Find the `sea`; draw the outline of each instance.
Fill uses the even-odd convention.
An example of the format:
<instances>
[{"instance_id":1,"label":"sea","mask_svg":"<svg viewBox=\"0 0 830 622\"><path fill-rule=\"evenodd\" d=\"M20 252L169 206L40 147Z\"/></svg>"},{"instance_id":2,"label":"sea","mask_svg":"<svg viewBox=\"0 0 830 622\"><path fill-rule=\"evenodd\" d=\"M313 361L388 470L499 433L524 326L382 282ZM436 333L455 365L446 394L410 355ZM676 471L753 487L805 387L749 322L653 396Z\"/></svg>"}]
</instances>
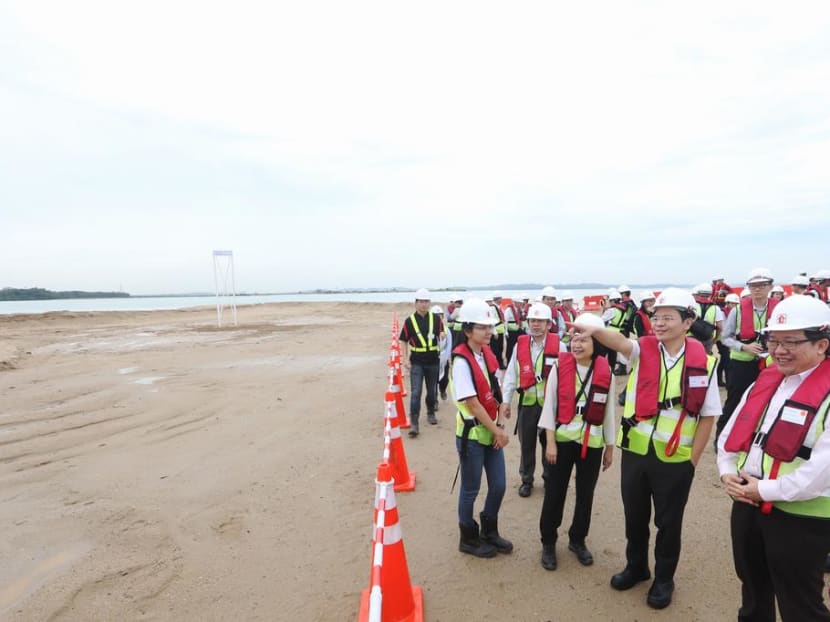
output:
<instances>
[{"instance_id":1,"label":"sea","mask_svg":"<svg viewBox=\"0 0 830 622\"><path fill-rule=\"evenodd\" d=\"M170 310L199 307L216 307L220 301L225 307L233 302L231 298L225 296L220 300L213 296L144 296L140 297L10 301L0 301L0 315L19 314L36 314L52 312L135 311ZM237 306L289 302L353 302L388 303L413 302L414 292L388 292L297 293L290 294L238 295L233 298ZM494 290L441 290L431 292L433 304L446 305L451 299L489 296ZM540 291L502 289L501 293L508 298L517 298L522 294L528 294L532 299L540 295ZM583 296L605 293L607 289L571 289L578 302Z\"/></svg>"}]
</instances>

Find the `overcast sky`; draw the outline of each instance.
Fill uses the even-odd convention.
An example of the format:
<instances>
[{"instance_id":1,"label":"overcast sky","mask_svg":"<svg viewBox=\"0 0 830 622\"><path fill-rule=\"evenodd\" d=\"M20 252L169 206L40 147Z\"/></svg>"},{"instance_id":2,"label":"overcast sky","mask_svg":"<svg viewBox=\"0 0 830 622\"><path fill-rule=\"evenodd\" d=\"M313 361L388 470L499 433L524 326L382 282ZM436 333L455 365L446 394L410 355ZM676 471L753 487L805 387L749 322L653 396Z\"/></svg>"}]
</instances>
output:
<instances>
[{"instance_id":1,"label":"overcast sky","mask_svg":"<svg viewBox=\"0 0 830 622\"><path fill-rule=\"evenodd\" d=\"M237 290L267 292L336 287L477 285L511 282L699 282L720 271L738 285L754 265L767 265L780 281L830 265L830 2L725 2L335 2L74 1L0 0L0 286L123 290L138 294L213 290L213 249L234 250Z\"/></svg>"}]
</instances>

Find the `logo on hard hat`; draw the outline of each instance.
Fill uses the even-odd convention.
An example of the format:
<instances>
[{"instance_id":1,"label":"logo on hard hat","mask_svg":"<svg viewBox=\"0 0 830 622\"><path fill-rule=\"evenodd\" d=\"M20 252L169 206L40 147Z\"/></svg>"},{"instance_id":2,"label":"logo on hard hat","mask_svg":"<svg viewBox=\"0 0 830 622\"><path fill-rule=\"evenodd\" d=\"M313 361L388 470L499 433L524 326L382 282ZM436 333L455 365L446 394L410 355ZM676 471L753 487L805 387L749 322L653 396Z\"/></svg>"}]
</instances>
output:
<instances>
[{"instance_id":1,"label":"logo on hard hat","mask_svg":"<svg viewBox=\"0 0 830 622\"><path fill-rule=\"evenodd\" d=\"M663 295L661 295L657 300L658 305L661 305L664 301L665 299Z\"/></svg>"},{"instance_id":2,"label":"logo on hard hat","mask_svg":"<svg viewBox=\"0 0 830 622\"><path fill-rule=\"evenodd\" d=\"M787 313L783 313L778 316L777 321L778 324L786 324L787 320Z\"/></svg>"}]
</instances>

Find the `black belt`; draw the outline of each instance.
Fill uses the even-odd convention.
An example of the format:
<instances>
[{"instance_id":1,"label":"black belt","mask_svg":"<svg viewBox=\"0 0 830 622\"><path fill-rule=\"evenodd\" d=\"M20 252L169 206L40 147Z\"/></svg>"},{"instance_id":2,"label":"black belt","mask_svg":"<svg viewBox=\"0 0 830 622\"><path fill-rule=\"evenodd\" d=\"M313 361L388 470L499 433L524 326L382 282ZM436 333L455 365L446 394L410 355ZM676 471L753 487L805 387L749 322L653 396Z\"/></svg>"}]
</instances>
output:
<instances>
[{"instance_id":1,"label":"black belt","mask_svg":"<svg viewBox=\"0 0 830 622\"><path fill-rule=\"evenodd\" d=\"M671 410L675 406L681 405L682 396L677 396L675 397L666 399L658 402L658 407L661 409Z\"/></svg>"}]
</instances>

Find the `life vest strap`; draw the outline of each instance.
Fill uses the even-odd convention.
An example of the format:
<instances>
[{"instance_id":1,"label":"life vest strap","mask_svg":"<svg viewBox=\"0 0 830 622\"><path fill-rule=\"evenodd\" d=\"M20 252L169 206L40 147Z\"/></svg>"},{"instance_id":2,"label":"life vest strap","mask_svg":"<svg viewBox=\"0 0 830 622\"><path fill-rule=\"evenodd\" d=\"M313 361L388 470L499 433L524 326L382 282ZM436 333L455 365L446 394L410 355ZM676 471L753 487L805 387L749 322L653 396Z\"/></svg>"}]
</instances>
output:
<instances>
[{"instance_id":1,"label":"life vest strap","mask_svg":"<svg viewBox=\"0 0 830 622\"><path fill-rule=\"evenodd\" d=\"M763 449L766 443L767 433L758 431L753 437L751 445L760 447ZM796 456L806 461L810 459L812 450L810 447L802 445L798 450Z\"/></svg>"}]
</instances>

